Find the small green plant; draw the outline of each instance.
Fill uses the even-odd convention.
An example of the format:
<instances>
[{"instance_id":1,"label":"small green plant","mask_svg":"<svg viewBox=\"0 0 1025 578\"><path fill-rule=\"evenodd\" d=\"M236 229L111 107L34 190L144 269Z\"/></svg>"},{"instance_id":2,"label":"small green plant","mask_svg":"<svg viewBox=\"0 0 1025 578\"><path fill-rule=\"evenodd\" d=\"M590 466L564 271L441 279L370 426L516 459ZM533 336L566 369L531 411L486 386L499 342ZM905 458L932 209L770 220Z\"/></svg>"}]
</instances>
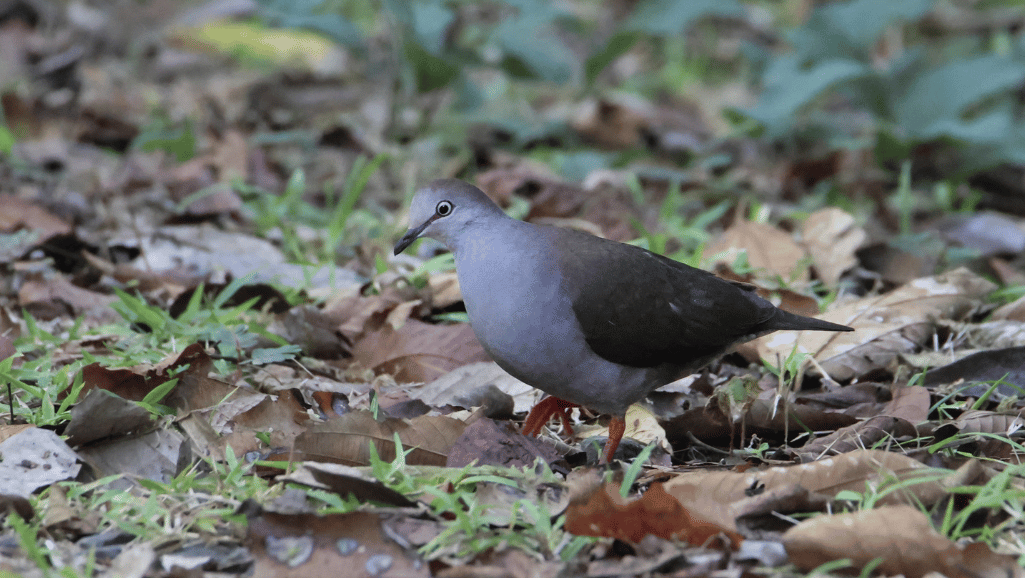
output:
<instances>
[{"instance_id":1,"label":"small green plant","mask_svg":"<svg viewBox=\"0 0 1025 578\"><path fill-rule=\"evenodd\" d=\"M530 551L546 550L551 552L576 553L592 539L575 540L568 537L562 528L563 518L554 521L544 505L525 498L514 502L505 518L491 511L491 507L481 503L474 496L479 484L501 484L515 491L523 483L556 481L556 477L544 462L539 462L540 472L536 474L503 468L466 466L458 469L453 468L432 470L432 475L424 475L405 463L411 449L403 450L397 432L394 437L396 456L391 462L381 459L374 444L369 445L371 471L374 477L393 489L407 495L426 495L431 497L430 508L441 518L449 520L445 530L420 549L421 554L430 559L443 555L462 556L502 547L515 547ZM333 506L341 508L348 507L345 502L333 499Z\"/></svg>"},{"instance_id":2,"label":"small green plant","mask_svg":"<svg viewBox=\"0 0 1025 578\"><path fill-rule=\"evenodd\" d=\"M175 123L164 113L158 111L152 115L153 120L139 132L131 144L131 148L148 152L158 150L162 150L173 156L178 163L182 163L194 157L196 153L196 144L195 127L191 121Z\"/></svg>"},{"instance_id":3,"label":"small green plant","mask_svg":"<svg viewBox=\"0 0 1025 578\"><path fill-rule=\"evenodd\" d=\"M324 201L327 210L310 203L302 197L308 190L305 173L301 168L293 171L282 194L278 195L238 181L232 184L245 201L247 213L261 236L274 232L278 236L290 260L300 264L317 266L334 265L338 249L353 232L354 227L366 230L379 227L380 219L366 211L356 209L356 205L363 194L370 179L388 158L382 154L370 159L358 156L347 176L340 195L329 184L325 184ZM308 240L300 230L302 226L317 234L317 239Z\"/></svg>"},{"instance_id":4,"label":"small green plant","mask_svg":"<svg viewBox=\"0 0 1025 578\"><path fill-rule=\"evenodd\" d=\"M144 299L121 290L116 290L119 300L111 305L127 322L132 331L126 331L124 325L113 325L101 329L124 337L111 345L120 359L112 360L112 366L131 366L143 363L155 363L168 354L181 349L181 344L200 342L211 343L219 349L222 357L215 360L215 368L224 373L231 371L229 360L238 357L239 350L255 347L260 336L279 343L279 347L262 349L255 359L250 356L249 363L292 359L300 349L266 330L266 324L270 321L261 319L261 314L253 309L258 301L256 297L234 306L226 305L240 288L251 281L251 276L245 276L234 280L209 301L204 301L205 290L201 285L193 293L184 311L176 319L161 307L147 303Z\"/></svg>"},{"instance_id":5,"label":"small green plant","mask_svg":"<svg viewBox=\"0 0 1025 578\"><path fill-rule=\"evenodd\" d=\"M645 463L647 462L655 448L656 444L653 442L646 446L631 463L624 474L620 490L621 497L626 498L642 471Z\"/></svg>"}]
</instances>

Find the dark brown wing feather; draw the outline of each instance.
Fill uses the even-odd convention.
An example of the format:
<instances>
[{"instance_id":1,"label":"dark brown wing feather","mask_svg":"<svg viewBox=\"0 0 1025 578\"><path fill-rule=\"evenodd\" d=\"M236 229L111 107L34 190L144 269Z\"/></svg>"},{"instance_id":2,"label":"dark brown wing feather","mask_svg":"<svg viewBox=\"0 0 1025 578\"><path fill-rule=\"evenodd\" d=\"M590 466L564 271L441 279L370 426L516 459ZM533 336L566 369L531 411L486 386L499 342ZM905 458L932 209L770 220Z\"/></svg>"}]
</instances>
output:
<instances>
[{"instance_id":1,"label":"dark brown wing feather","mask_svg":"<svg viewBox=\"0 0 1025 578\"><path fill-rule=\"evenodd\" d=\"M737 343L779 329L805 329L850 330L846 327L783 312L753 292L753 288L721 279L712 274L633 246L600 239L577 231L560 230L550 232L562 248L559 252L564 285L571 295L573 310L591 349L602 357L619 364L636 367L652 367L666 363L685 366L705 363Z\"/></svg>"}]
</instances>

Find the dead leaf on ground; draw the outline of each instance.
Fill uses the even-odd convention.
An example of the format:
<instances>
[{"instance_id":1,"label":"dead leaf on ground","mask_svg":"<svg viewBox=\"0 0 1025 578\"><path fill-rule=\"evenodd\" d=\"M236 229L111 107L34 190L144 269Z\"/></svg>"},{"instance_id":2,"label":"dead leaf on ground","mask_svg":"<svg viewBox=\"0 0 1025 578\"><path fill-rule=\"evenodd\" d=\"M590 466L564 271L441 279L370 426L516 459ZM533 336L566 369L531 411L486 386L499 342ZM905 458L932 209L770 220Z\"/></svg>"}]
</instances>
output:
<instances>
[{"instance_id":1,"label":"dead leaf on ground","mask_svg":"<svg viewBox=\"0 0 1025 578\"><path fill-rule=\"evenodd\" d=\"M566 512L565 531L578 535L610 537L635 544L649 534L665 539L678 539L697 546L715 544L720 534L727 537L727 546L735 550L744 539L731 530L703 520L691 514L679 501L664 490L662 483L655 483L639 498L628 500L621 497L619 484L606 483L573 496ZM723 546L723 542L718 542L719 547Z\"/></svg>"},{"instance_id":2,"label":"dead leaf on ground","mask_svg":"<svg viewBox=\"0 0 1025 578\"><path fill-rule=\"evenodd\" d=\"M42 207L18 197L11 195L0 195L0 232L9 233L24 229L38 231L41 238L47 238L54 235L71 233L72 227L62 219L54 215Z\"/></svg>"},{"instance_id":3,"label":"dead leaf on ground","mask_svg":"<svg viewBox=\"0 0 1025 578\"><path fill-rule=\"evenodd\" d=\"M232 431L226 436L225 443L231 446L236 455L243 455L247 452L261 448L262 443L256 435L258 433L268 433L271 447L290 447L295 439L305 431L305 427L309 420L309 415L291 391L285 391L276 396L265 395L261 401L251 408L234 416L230 421Z\"/></svg>"},{"instance_id":4,"label":"dead leaf on ground","mask_svg":"<svg viewBox=\"0 0 1025 578\"><path fill-rule=\"evenodd\" d=\"M816 439L797 450L800 461L806 463L874 446L881 443L886 447L888 441L896 441L902 438L909 439L917 436L918 432L914 424L902 418L884 415L874 417L840 429L826 436Z\"/></svg>"},{"instance_id":5,"label":"dead leaf on ground","mask_svg":"<svg viewBox=\"0 0 1025 578\"><path fill-rule=\"evenodd\" d=\"M723 263L729 268L742 253L746 253L748 264L755 270L757 275L770 277L778 276L785 280L803 281L809 278L808 269L799 265L806 259L806 252L794 240L792 235L768 224L749 221L741 221L729 227L721 237L706 247L703 253L703 259L714 264Z\"/></svg>"},{"instance_id":6,"label":"dead leaf on ground","mask_svg":"<svg viewBox=\"0 0 1025 578\"><path fill-rule=\"evenodd\" d=\"M112 322L122 320L121 316L109 306L119 299L115 296L96 292L76 286L70 282L62 274L55 274L49 278L28 280L20 288L18 294L18 303L35 316L42 319L52 319L56 317L86 315L92 322Z\"/></svg>"},{"instance_id":7,"label":"dead leaf on ground","mask_svg":"<svg viewBox=\"0 0 1025 578\"><path fill-rule=\"evenodd\" d=\"M295 439L294 449L303 459L339 463L352 466L370 465L369 444L373 443L379 456L385 461L391 461L395 458L394 433L398 433L404 450L413 449L405 458L406 463L412 465L445 465L447 453L466 427L464 422L443 416L422 416L408 421L389 417L378 422L369 411L357 411L309 428Z\"/></svg>"},{"instance_id":8,"label":"dead leaf on ground","mask_svg":"<svg viewBox=\"0 0 1025 578\"><path fill-rule=\"evenodd\" d=\"M881 503L921 503L929 506L948 494L951 479L962 481L963 475L953 471L934 469L904 455L877 450L859 450L806 464L774 467L759 470L751 469L743 472L700 470L681 473L663 484L665 491L680 501L683 506L700 517L734 529L736 520L740 516L770 515L773 510L785 514L810 509L824 509L832 498L842 491L864 492L868 487L880 490L890 488L881 499ZM819 497L794 494L799 489ZM914 483L897 484L915 479ZM978 482L978 475L971 480Z\"/></svg>"},{"instance_id":9,"label":"dead leaf on ground","mask_svg":"<svg viewBox=\"0 0 1025 578\"><path fill-rule=\"evenodd\" d=\"M638 212L625 188L602 184L592 189L586 189L574 183L565 182L530 169L520 167L513 169L494 169L478 176L477 181L483 190L494 198L507 199L515 195L529 200L531 204L526 220L539 224L566 227L583 230L594 235L620 241L636 239L637 233L631 220ZM654 222L645 222L645 226L655 226Z\"/></svg>"},{"instance_id":10,"label":"dead leaf on ground","mask_svg":"<svg viewBox=\"0 0 1025 578\"><path fill-rule=\"evenodd\" d=\"M978 448L975 454L996 459L1006 459L1010 457L1013 447L1009 441L1012 436L1020 438L1025 421L1021 411L1005 413L971 409L963 412L960 416L937 427L933 434L937 441L943 441L961 433L974 441ZM964 442L967 438L961 437L959 441ZM992 434L991 436L972 434Z\"/></svg>"},{"instance_id":11,"label":"dead leaf on ground","mask_svg":"<svg viewBox=\"0 0 1025 578\"><path fill-rule=\"evenodd\" d=\"M76 446L107 438L148 430L154 427L155 421L149 410L101 388L91 388L71 409L71 419L64 431L69 445Z\"/></svg>"},{"instance_id":12,"label":"dead leaf on ground","mask_svg":"<svg viewBox=\"0 0 1025 578\"><path fill-rule=\"evenodd\" d=\"M852 571L856 572L878 558L883 560L874 570L890 576L902 574L911 578L920 578L934 572L953 578L976 578L980 576L1022 577L1025 573L1012 557L994 554L985 544L958 545L936 532L925 515L913 506L892 506L846 514L821 515L801 523L785 532L783 540L791 560L800 570L809 571L827 562L846 558L852 561Z\"/></svg>"},{"instance_id":13,"label":"dead leaf on ground","mask_svg":"<svg viewBox=\"0 0 1025 578\"><path fill-rule=\"evenodd\" d=\"M5 493L28 497L39 488L49 486L63 480L76 478L81 468L77 454L54 432L32 426L0 442L0 485Z\"/></svg>"},{"instance_id":14,"label":"dead leaf on ground","mask_svg":"<svg viewBox=\"0 0 1025 578\"><path fill-rule=\"evenodd\" d=\"M1025 296L1022 296L1010 303L1005 304L994 310L990 318L994 320L1006 320L1018 322L1025 322Z\"/></svg>"},{"instance_id":15,"label":"dead leaf on ground","mask_svg":"<svg viewBox=\"0 0 1025 578\"><path fill-rule=\"evenodd\" d=\"M672 448L668 443L665 429L661 426L657 418L648 408L641 404L632 404L627 410L625 417L626 428L622 439L633 439L645 446L655 442L664 453L672 454ZM575 438L584 439L592 437L609 437L609 425L596 425L591 426L587 425L579 426L574 426Z\"/></svg>"},{"instance_id":16,"label":"dead leaf on ground","mask_svg":"<svg viewBox=\"0 0 1025 578\"><path fill-rule=\"evenodd\" d=\"M27 429L37 427L32 424L0 424L0 443L11 437L18 434Z\"/></svg>"},{"instance_id":17,"label":"dead leaf on ground","mask_svg":"<svg viewBox=\"0 0 1025 578\"><path fill-rule=\"evenodd\" d=\"M938 231L945 240L956 245L973 250L983 256L1018 254L1025 250L1025 227L1020 219L1016 220L1000 213L980 211L967 214L955 214L945 218L936 224Z\"/></svg>"},{"instance_id":18,"label":"dead leaf on ground","mask_svg":"<svg viewBox=\"0 0 1025 578\"><path fill-rule=\"evenodd\" d=\"M634 99L624 102L619 102L606 99L590 99L580 104L572 125L583 137L604 147L616 149L634 148L645 144L644 140L649 128L649 119L652 115L650 104L640 99Z\"/></svg>"},{"instance_id":19,"label":"dead leaf on ground","mask_svg":"<svg viewBox=\"0 0 1025 578\"><path fill-rule=\"evenodd\" d=\"M867 233L856 224L853 216L838 208L832 207L813 212L801 225L802 242L811 258L819 278L829 287L835 287L843 273L857 265L856 251L867 238Z\"/></svg>"},{"instance_id":20,"label":"dead leaf on ground","mask_svg":"<svg viewBox=\"0 0 1025 578\"><path fill-rule=\"evenodd\" d=\"M507 396L512 403L512 413L526 413L534 406L537 390L513 377L499 367L493 361L465 364L421 386L409 390L409 397L421 400L433 407L440 408L446 406L460 407L467 409L479 406L487 399L497 398L499 394ZM497 394L487 391L492 387L498 390ZM500 400L496 399L492 403L498 404Z\"/></svg>"},{"instance_id":21,"label":"dead leaf on ground","mask_svg":"<svg viewBox=\"0 0 1025 578\"><path fill-rule=\"evenodd\" d=\"M992 283L962 268L941 275L919 279L883 295L861 299L821 314L822 319L851 326L856 331L847 333L781 331L759 338L755 343L762 358L773 360L780 356L785 359L794 349L814 355L828 375L835 380L843 382L887 366L899 353L916 350L932 336L934 323L941 319L960 319L976 308L995 287Z\"/></svg>"},{"instance_id":22,"label":"dead leaf on ground","mask_svg":"<svg viewBox=\"0 0 1025 578\"><path fill-rule=\"evenodd\" d=\"M561 458L561 454L553 447L534 437L521 435L509 422L499 422L486 418L480 418L469 425L451 447L446 460L446 467L459 468L472 464L479 466L490 465L515 468L531 467L540 456L546 463L551 463Z\"/></svg>"},{"instance_id":23,"label":"dead leaf on ground","mask_svg":"<svg viewBox=\"0 0 1025 578\"><path fill-rule=\"evenodd\" d=\"M364 368L373 369L375 373L386 373L394 376L399 382L422 382L429 381L468 363L490 361L490 357L484 352L471 327L467 324L445 325L434 325L411 319L395 330L388 323L357 341L352 350L353 362Z\"/></svg>"},{"instance_id":24,"label":"dead leaf on ground","mask_svg":"<svg viewBox=\"0 0 1025 578\"><path fill-rule=\"evenodd\" d=\"M277 477L278 482L291 482L334 492L343 498L354 497L362 503L373 501L396 507L415 507L415 503L398 492L389 488L376 478L356 468L339 464L306 461L299 463L297 468L286 475Z\"/></svg>"},{"instance_id":25,"label":"dead leaf on ground","mask_svg":"<svg viewBox=\"0 0 1025 578\"><path fill-rule=\"evenodd\" d=\"M168 483L179 474L189 462L192 455L191 449L185 441L182 435L173 429L159 429L140 435L124 436L95 443L78 450L82 460L92 467L94 475L100 477L122 475L132 478L153 480L163 483ZM133 485L126 480L112 483L112 487L127 489Z\"/></svg>"}]
</instances>

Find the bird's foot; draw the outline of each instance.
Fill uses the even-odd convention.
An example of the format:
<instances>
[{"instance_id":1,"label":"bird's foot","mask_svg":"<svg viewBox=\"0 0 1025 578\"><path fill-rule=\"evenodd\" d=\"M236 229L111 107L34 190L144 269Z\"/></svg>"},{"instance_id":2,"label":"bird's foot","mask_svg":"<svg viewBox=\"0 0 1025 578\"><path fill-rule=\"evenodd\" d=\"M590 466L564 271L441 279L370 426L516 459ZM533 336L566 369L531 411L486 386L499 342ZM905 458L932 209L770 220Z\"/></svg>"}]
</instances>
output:
<instances>
[{"instance_id":1,"label":"bird's foot","mask_svg":"<svg viewBox=\"0 0 1025 578\"><path fill-rule=\"evenodd\" d=\"M625 432L625 418L613 417L609 425L609 434L604 449L600 463L605 464L609 464L612 460Z\"/></svg>"},{"instance_id":2,"label":"bird's foot","mask_svg":"<svg viewBox=\"0 0 1025 578\"><path fill-rule=\"evenodd\" d=\"M568 435L574 435L569 414L569 410L580 405L551 396L548 396L533 407L525 420L522 431L524 435L537 436L543 427L554 414L559 416Z\"/></svg>"}]
</instances>

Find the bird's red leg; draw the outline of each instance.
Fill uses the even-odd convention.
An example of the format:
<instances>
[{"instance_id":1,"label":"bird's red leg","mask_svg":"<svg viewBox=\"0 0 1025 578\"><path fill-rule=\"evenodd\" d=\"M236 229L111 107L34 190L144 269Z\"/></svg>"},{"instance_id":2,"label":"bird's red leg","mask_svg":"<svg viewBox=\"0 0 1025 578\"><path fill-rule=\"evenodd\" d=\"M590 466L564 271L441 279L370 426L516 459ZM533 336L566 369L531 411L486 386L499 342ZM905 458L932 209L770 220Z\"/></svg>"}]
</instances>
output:
<instances>
[{"instance_id":1,"label":"bird's red leg","mask_svg":"<svg viewBox=\"0 0 1025 578\"><path fill-rule=\"evenodd\" d=\"M570 422L568 411L579 405L552 396L548 396L533 407L526 419L522 430L524 435L535 436L539 434L541 429L549 420L552 416L557 414L560 418L568 434L572 436L573 432Z\"/></svg>"},{"instance_id":2,"label":"bird's red leg","mask_svg":"<svg viewBox=\"0 0 1025 578\"><path fill-rule=\"evenodd\" d=\"M618 417L613 417L610 423L608 439L605 445L601 462L606 464L611 463L620 442L625 432L625 419Z\"/></svg>"}]
</instances>

